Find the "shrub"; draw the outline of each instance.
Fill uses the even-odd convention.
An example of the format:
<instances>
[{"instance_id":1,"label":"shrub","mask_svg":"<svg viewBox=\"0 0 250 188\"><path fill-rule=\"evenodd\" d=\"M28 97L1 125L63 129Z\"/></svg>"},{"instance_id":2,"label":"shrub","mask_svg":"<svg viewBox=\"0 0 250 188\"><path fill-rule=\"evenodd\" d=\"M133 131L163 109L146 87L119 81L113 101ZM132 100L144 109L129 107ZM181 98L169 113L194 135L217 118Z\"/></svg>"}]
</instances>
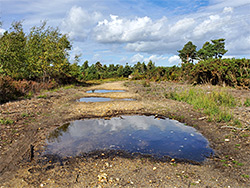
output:
<instances>
[{"instance_id":1,"label":"shrub","mask_svg":"<svg viewBox=\"0 0 250 188\"><path fill-rule=\"evenodd\" d=\"M52 89L58 86L58 85L56 82L52 81L39 83L39 82L23 80L19 81L16 81L11 78L7 76L3 77L0 77L0 103L3 103L12 100L14 100L22 96L25 96L25 98L30 98L34 95L33 94L45 89Z\"/></svg>"},{"instance_id":2,"label":"shrub","mask_svg":"<svg viewBox=\"0 0 250 188\"><path fill-rule=\"evenodd\" d=\"M195 109L200 109L204 111L204 113L210 116L210 118L218 122L222 122L220 121L226 122L230 121L233 117L229 112L228 114L227 109L236 105L236 102L233 96L225 92L214 92L216 91L211 92L207 92L200 89L195 88L191 88L183 91L172 91L165 95L166 97L174 100L187 102L189 104L193 105Z\"/></svg>"}]
</instances>

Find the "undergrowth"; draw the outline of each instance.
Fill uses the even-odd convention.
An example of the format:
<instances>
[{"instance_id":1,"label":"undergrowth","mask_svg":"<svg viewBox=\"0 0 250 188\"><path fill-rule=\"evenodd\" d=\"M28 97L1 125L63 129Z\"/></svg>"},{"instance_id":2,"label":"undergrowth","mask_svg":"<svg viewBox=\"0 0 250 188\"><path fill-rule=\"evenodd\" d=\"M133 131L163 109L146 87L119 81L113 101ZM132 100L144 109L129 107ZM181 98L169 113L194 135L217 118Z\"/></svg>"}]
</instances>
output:
<instances>
[{"instance_id":1,"label":"undergrowth","mask_svg":"<svg viewBox=\"0 0 250 188\"><path fill-rule=\"evenodd\" d=\"M218 122L228 122L233 119L233 115L229 112L229 108L236 106L236 101L234 97L230 94L227 93L223 91L217 91L207 92L201 89L195 88L189 88L191 89L180 91L171 91L165 94L165 97L175 100L179 101L183 101L194 106L195 109L199 109L204 111L203 112L209 116L210 120L214 120Z\"/></svg>"}]
</instances>

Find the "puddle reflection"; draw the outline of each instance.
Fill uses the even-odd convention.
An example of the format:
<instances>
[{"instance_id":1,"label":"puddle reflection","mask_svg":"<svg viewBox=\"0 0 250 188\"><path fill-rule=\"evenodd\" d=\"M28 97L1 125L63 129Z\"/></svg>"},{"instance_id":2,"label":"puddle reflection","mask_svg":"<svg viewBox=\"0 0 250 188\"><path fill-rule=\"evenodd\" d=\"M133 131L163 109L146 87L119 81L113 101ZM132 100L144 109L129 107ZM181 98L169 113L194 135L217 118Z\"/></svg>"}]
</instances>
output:
<instances>
[{"instance_id":1,"label":"puddle reflection","mask_svg":"<svg viewBox=\"0 0 250 188\"><path fill-rule=\"evenodd\" d=\"M47 148L45 153L50 154L56 154L62 156L75 156L97 150L122 150L133 153L134 152L138 152L142 154L150 154L155 157L169 156L175 158L192 160L199 162L205 160L205 158L213 154L213 150L208 145L208 141L199 133L193 128L185 125L177 121L168 119L157 119L153 116L140 116L130 116L114 117L109 120L101 119L96 119L78 120L57 129L48 136L47 143Z\"/></svg>"},{"instance_id":2,"label":"puddle reflection","mask_svg":"<svg viewBox=\"0 0 250 188\"><path fill-rule=\"evenodd\" d=\"M103 93L116 92L126 92L123 90L88 90L90 91L86 91L86 93Z\"/></svg>"},{"instance_id":3,"label":"puddle reflection","mask_svg":"<svg viewBox=\"0 0 250 188\"><path fill-rule=\"evenodd\" d=\"M102 97L83 97L85 98L81 98L76 101L81 102L100 102L115 101L134 101L135 99L128 98L118 99L114 99Z\"/></svg>"}]
</instances>

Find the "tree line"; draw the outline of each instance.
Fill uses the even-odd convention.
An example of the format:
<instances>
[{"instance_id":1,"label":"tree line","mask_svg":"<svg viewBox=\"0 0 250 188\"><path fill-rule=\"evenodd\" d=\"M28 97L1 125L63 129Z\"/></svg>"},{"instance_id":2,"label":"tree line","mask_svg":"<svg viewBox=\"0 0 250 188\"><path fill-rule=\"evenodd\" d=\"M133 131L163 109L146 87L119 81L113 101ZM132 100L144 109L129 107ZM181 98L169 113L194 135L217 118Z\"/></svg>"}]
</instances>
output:
<instances>
[{"instance_id":1,"label":"tree line","mask_svg":"<svg viewBox=\"0 0 250 188\"><path fill-rule=\"evenodd\" d=\"M76 55L73 63L69 63L69 53L72 47L67 35L60 32L58 28L48 27L45 21L39 26L32 27L29 33L25 33L20 22L14 22L9 30L0 35L0 103L26 94L31 91L36 92L42 89L47 89L55 87L61 84L65 84L74 82L83 83L89 80L112 78L129 77L133 79L146 79L154 81L159 81L163 80L194 83L199 84L205 83L218 84L224 84L235 87L250 88L250 59L222 59L222 57L227 51L225 48L225 39L218 39L207 42L198 51L196 46L190 41L184 45L183 49L178 50L179 56L182 61L182 65L169 67L157 66L151 60L147 63L143 62L138 62L133 65L126 64L124 65L114 64L104 65L100 62L90 65L88 61L81 63L79 55ZM3 99L4 96L9 98Z\"/></svg>"}]
</instances>

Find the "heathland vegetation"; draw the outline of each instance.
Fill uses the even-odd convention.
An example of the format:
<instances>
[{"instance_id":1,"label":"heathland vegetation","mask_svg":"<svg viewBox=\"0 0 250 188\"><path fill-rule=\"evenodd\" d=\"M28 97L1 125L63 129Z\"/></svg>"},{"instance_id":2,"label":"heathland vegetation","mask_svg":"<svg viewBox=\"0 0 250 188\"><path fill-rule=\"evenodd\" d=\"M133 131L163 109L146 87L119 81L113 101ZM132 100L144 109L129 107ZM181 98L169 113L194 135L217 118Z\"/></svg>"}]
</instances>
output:
<instances>
[{"instance_id":1,"label":"heathland vegetation","mask_svg":"<svg viewBox=\"0 0 250 188\"><path fill-rule=\"evenodd\" d=\"M147 63L143 62L138 62L133 66L126 64L125 66L117 64L102 65L100 61L93 64L89 65L88 61L80 62L80 56L76 55L73 62L69 62L69 54L72 46L70 41L66 35L61 33L59 29L47 26L45 21L41 26L35 26L27 33L24 32L21 22L14 22L11 28L3 34L0 38L0 103L15 99L21 96L29 96L42 89L49 89L57 87L60 85L74 83L83 83L89 80L112 78L125 78L129 77L136 80L145 79L155 81L169 81L184 82L194 84L200 84L209 83L215 85L225 85L249 89L250 87L250 59L222 59L222 57L227 51L225 48L225 39L210 40L212 42L206 42L200 50L196 50L197 47L190 41L184 45L183 49L178 51L180 57L182 61L182 65L169 67L157 66L151 60Z\"/></svg>"}]
</instances>

